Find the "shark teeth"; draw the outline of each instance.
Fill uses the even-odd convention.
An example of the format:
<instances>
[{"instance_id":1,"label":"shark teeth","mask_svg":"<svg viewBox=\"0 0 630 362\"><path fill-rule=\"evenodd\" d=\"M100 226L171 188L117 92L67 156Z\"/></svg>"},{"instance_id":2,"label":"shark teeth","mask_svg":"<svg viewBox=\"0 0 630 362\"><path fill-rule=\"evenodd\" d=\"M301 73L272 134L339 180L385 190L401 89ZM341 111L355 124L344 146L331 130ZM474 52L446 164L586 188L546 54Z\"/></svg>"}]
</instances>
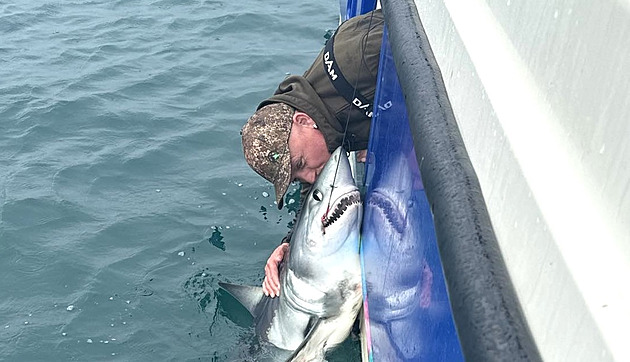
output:
<instances>
[{"instance_id":1,"label":"shark teeth","mask_svg":"<svg viewBox=\"0 0 630 362\"><path fill-rule=\"evenodd\" d=\"M335 208L333 212L329 214L327 212L327 217L323 218L322 223L323 221L323 227L325 228L329 226L339 219L347 209L348 207L352 205L361 203L360 196L359 192L353 192L352 194L343 198L337 203Z\"/></svg>"},{"instance_id":2,"label":"shark teeth","mask_svg":"<svg viewBox=\"0 0 630 362\"><path fill-rule=\"evenodd\" d=\"M367 202L369 206L370 205L375 207L380 210L385 217L388 222L393 228L396 232L400 234L404 231L405 225L405 220L398 209L398 208L390 199L385 196L378 193L373 193Z\"/></svg>"}]
</instances>

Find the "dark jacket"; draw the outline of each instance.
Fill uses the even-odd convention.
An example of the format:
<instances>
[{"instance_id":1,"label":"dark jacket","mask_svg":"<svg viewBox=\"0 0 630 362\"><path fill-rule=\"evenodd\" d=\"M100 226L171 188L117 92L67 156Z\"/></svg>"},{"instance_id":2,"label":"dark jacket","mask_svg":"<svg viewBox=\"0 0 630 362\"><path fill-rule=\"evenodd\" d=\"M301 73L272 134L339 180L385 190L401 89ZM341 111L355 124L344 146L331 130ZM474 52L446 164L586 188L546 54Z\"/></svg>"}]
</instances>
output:
<instances>
[{"instance_id":1,"label":"dark jacket","mask_svg":"<svg viewBox=\"0 0 630 362\"><path fill-rule=\"evenodd\" d=\"M280 84L272 97L260 103L259 108L272 103L285 103L307 114L313 119L324 136L328 148L331 153L341 144L344 137L344 126L348 124L346 138L343 146L350 151L366 149L368 144L371 118L366 115L364 111L351 103L338 93L328 73L329 69L324 61L324 48L309 69L301 76L291 75ZM337 65L351 86L357 85L356 90L372 103L374 98L384 23L381 9L349 19L340 25L335 33L333 51Z\"/></svg>"}]
</instances>

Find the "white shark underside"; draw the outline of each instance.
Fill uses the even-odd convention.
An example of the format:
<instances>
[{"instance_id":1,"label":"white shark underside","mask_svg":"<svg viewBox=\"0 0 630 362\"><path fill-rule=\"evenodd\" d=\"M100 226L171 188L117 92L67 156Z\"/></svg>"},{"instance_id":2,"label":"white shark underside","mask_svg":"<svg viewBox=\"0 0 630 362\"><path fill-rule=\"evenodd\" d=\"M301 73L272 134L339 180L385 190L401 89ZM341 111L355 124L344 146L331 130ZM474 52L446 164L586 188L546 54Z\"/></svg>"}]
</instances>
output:
<instances>
[{"instance_id":1,"label":"white shark underside","mask_svg":"<svg viewBox=\"0 0 630 362\"><path fill-rule=\"evenodd\" d=\"M345 151L339 147L331 156L303 204L280 275L281 293L277 298L265 297L260 287L242 286L225 283L219 284L247 308L254 318L256 333L262 341L266 341L281 349L293 352L289 360L296 361L319 361L324 359L327 350L344 341L350 331L361 306L361 271L359 257L359 235L362 213L362 206L358 189L355 185Z\"/></svg>"}]
</instances>

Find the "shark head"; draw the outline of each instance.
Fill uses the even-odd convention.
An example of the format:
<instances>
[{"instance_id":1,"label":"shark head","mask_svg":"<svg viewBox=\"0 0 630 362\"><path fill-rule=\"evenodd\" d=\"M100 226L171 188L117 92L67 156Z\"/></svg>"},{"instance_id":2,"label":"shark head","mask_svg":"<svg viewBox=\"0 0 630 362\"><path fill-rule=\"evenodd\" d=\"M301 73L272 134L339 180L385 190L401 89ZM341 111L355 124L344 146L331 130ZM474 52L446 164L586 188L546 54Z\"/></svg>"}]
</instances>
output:
<instances>
[{"instance_id":1,"label":"shark head","mask_svg":"<svg viewBox=\"0 0 630 362\"><path fill-rule=\"evenodd\" d=\"M297 252L303 256L310 255L317 258L331 255L344 248L354 249L358 253L358 236L362 214L362 206L359 191L355 184L348 159L343 148L339 147L333 153L316 180L303 204L299 222L296 225L291 243L293 256Z\"/></svg>"},{"instance_id":2,"label":"shark head","mask_svg":"<svg viewBox=\"0 0 630 362\"><path fill-rule=\"evenodd\" d=\"M365 215L366 221L371 228L365 227L367 232L376 237L376 245L383 249L377 254L388 252L393 248L399 258L404 256L410 251L405 249L413 245L401 242L404 239L414 240L416 231L413 227L415 207L413 174L409 171L409 159L402 154L397 157L391 156L387 161L380 177L373 182L373 189L367 195Z\"/></svg>"}]
</instances>

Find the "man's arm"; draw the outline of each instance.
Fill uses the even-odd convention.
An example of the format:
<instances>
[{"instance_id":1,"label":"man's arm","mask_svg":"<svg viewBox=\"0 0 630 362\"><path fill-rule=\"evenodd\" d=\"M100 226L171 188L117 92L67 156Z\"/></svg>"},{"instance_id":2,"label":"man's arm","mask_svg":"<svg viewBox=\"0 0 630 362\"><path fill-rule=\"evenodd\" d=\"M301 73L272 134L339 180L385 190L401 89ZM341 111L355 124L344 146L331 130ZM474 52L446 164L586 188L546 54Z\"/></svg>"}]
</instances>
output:
<instances>
[{"instance_id":1,"label":"man's arm","mask_svg":"<svg viewBox=\"0 0 630 362\"><path fill-rule=\"evenodd\" d=\"M283 259L285 254L289 248L289 243L284 242L276 248L268 259L265 268L265 277L262 285L263 291L266 296L274 297L279 296L280 292L279 271L279 266Z\"/></svg>"}]
</instances>

